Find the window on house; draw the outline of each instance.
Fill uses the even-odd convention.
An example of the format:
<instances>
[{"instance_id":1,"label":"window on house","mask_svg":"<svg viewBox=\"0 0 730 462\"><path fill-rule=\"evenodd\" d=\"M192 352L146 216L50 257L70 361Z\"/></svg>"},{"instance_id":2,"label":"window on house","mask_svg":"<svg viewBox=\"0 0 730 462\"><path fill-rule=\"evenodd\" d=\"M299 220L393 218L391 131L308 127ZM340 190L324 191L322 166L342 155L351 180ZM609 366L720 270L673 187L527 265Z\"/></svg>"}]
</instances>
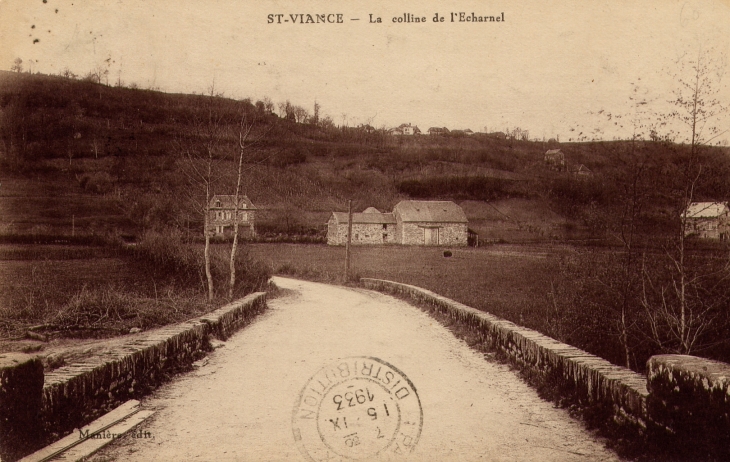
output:
<instances>
[{"instance_id":1,"label":"window on house","mask_svg":"<svg viewBox=\"0 0 730 462\"><path fill-rule=\"evenodd\" d=\"M221 205L221 203L218 199L215 204L216 207L220 207Z\"/></svg>"},{"instance_id":2,"label":"window on house","mask_svg":"<svg viewBox=\"0 0 730 462\"><path fill-rule=\"evenodd\" d=\"M382 227L383 229L387 229L387 224L383 224Z\"/></svg>"}]
</instances>

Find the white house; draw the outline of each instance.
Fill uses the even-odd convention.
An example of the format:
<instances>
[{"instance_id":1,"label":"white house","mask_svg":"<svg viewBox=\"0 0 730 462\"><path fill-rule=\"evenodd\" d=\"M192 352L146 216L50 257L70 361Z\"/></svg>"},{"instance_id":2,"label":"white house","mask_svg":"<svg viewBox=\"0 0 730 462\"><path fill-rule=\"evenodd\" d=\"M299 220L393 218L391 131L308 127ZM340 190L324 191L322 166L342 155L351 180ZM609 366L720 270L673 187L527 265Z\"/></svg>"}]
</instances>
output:
<instances>
[{"instance_id":1,"label":"white house","mask_svg":"<svg viewBox=\"0 0 730 462\"><path fill-rule=\"evenodd\" d=\"M234 215L236 211L234 195L214 195L211 199L209 205L209 210L208 231L212 234L218 236L226 236L233 232L234 224ZM253 235L255 235L255 212L256 208L246 195L240 195L238 205L238 215L239 233Z\"/></svg>"},{"instance_id":2,"label":"white house","mask_svg":"<svg viewBox=\"0 0 730 462\"><path fill-rule=\"evenodd\" d=\"M728 238L730 230L730 209L726 203L720 202L693 202L687 208L684 213L685 223L685 236L695 235L702 238L726 240Z\"/></svg>"}]
</instances>

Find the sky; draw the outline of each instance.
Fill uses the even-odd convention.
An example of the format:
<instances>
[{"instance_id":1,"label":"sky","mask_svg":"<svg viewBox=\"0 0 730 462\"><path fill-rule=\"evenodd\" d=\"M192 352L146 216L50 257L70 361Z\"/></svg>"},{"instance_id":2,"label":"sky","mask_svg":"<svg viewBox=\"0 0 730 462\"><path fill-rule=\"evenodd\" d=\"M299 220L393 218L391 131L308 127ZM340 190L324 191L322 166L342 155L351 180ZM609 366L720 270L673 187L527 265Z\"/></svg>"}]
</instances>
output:
<instances>
[{"instance_id":1,"label":"sky","mask_svg":"<svg viewBox=\"0 0 730 462\"><path fill-rule=\"evenodd\" d=\"M602 138L629 137L631 129L611 125L601 110L615 114L631 114L632 83L653 102L652 113L667 110L683 59L702 50L711 50L720 101L730 105L730 75L723 75L730 63L730 0L691 0L461 1L375 1L109 0L0 0L0 69L9 70L18 56L32 72L57 73L67 68L80 76L99 66L109 70L109 83L121 82L173 93L202 93L214 84L216 90L231 98L269 98L276 103L287 99L312 111L316 100L337 125L367 123L382 128L411 122L424 131L433 126L491 132L516 127L529 130L531 139L559 137L561 141L603 127ZM342 22L305 24L282 21L298 14L342 14ZM467 22L451 21L451 12L504 18L504 22ZM715 121L722 131L730 128L728 114ZM426 18L426 22L392 22L402 17ZM281 14L282 23L269 23L269 15ZM434 15L444 16L444 22L433 22ZM730 131L716 140L730 140ZM383 22L370 23L370 14Z\"/></svg>"}]
</instances>

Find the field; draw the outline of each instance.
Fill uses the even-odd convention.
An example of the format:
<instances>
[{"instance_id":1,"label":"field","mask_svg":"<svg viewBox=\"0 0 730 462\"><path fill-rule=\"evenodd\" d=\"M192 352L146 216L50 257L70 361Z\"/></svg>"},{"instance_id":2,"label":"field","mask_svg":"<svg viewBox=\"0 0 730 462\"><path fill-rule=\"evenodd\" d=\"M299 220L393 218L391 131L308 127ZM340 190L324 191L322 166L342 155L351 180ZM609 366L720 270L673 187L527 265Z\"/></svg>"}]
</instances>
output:
<instances>
[{"instance_id":1,"label":"field","mask_svg":"<svg viewBox=\"0 0 730 462\"><path fill-rule=\"evenodd\" d=\"M139 329L144 330L186 320L222 305L227 301L228 279L223 274L223 267L227 268L229 255L225 248L213 249L212 262L216 291L212 303L206 299L200 257L202 250L193 245L184 245L170 236L149 235L138 246L108 244L104 246L76 245L0 245L0 280L5 282L0 288L0 351L46 349L48 340L111 337ZM238 252L235 264L239 273L234 291L235 299L263 287L270 276L264 267L250 260L244 252ZM42 342L33 344L28 339Z\"/></svg>"},{"instance_id":2,"label":"field","mask_svg":"<svg viewBox=\"0 0 730 462\"><path fill-rule=\"evenodd\" d=\"M444 248L384 246L372 247L353 247L351 269L353 275L394 280L423 287L476 308L510 320L525 326L545 330L547 298L560 256L572 252L568 246L524 246L496 244L477 248L451 248L452 257L444 257ZM286 244L249 244L248 248L251 255L268 265L274 273L328 282L340 282L344 281L345 251L344 247Z\"/></svg>"},{"instance_id":3,"label":"field","mask_svg":"<svg viewBox=\"0 0 730 462\"><path fill-rule=\"evenodd\" d=\"M602 357L616 364L626 365L625 354L621 344L617 284L621 282L620 250L603 247L585 247L562 244L499 244L459 248L390 246L352 246L351 279L366 277L387 279L416 285L529 328ZM188 319L225 303L225 270L218 269L221 278L216 283L217 297L211 305L206 301L197 276L172 283L161 274L143 270L130 254L113 247L42 245L0 245L0 279L13 282L0 287L0 351L57 351L60 343L68 346L71 339L106 338L125 334L133 328L148 329ZM238 273L250 286L239 293L260 289L271 274L345 285L345 248L320 244L244 243L240 248L243 265ZM628 315L632 321L629 340L631 368L642 371L648 357L666 351L652 345L646 329L645 309L630 301ZM730 327L730 315L723 312L713 318L713 328L704 340L713 348L702 349L703 356L725 361L730 355L726 340ZM228 244L213 244L213 252L224 266ZM195 244L190 250L201 254L203 245ZM646 255L649 260L660 259L660 252ZM38 341L45 334L47 342Z\"/></svg>"},{"instance_id":4,"label":"field","mask_svg":"<svg viewBox=\"0 0 730 462\"><path fill-rule=\"evenodd\" d=\"M475 307L528 326L537 328L544 325L544 310L553 272L560 254L570 252L565 246L538 246L492 245L478 248L453 248L451 257L444 257L442 248L407 247L353 247L351 272L358 277L384 278L418 285ZM21 335L33 324L49 323L56 319L62 307L66 311L85 291L87 296L119 288L136 296L140 306L150 303L167 305L172 320L177 320L190 310L191 315L204 307L188 310L174 305L183 301L179 289L172 294L168 288L150 286L148 276L139 272L128 256L108 248L85 246L6 246L0 246L0 280L13 282L0 288L0 303L4 312L13 314L2 319L0 327L6 338ZM246 244L244 250L252 259L258 260L273 273L333 283L344 283L345 248L322 245L292 244ZM142 322L142 328L163 324L163 320L132 317L115 323L106 336ZM225 245L218 245L215 252L225 252ZM106 326L108 322L100 319L95 325ZM140 308L142 317L147 310Z\"/></svg>"}]
</instances>

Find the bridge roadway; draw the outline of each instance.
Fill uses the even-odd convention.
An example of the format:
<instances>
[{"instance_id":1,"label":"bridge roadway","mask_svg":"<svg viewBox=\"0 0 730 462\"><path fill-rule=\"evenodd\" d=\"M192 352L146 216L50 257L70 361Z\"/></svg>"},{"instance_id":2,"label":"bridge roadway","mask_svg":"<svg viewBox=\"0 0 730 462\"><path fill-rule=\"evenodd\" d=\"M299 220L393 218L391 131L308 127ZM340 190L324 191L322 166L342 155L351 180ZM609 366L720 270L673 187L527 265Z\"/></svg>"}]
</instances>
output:
<instances>
[{"instance_id":1,"label":"bridge roadway","mask_svg":"<svg viewBox=\"0 0 730 462\"><path fill-rule=\"evenodd\" d=\"M140 438L124 437L90 458L95 461L204 460L292 461L297 460L546 461L595 461L619 459L600 440L566 412L539 398L508 366L488 361L423 312L405 302L380 293L276 277L274 282L285 291L282 296L269 301L269 310L209 355L207 363L161 387L142 403L144 408L157 410L156 415L141 426ZM387 379L409 381L415 390L372 380L377 366L391 372ZM302 399L313 405L310 413Z\"/></svg>"}]
</instances>

